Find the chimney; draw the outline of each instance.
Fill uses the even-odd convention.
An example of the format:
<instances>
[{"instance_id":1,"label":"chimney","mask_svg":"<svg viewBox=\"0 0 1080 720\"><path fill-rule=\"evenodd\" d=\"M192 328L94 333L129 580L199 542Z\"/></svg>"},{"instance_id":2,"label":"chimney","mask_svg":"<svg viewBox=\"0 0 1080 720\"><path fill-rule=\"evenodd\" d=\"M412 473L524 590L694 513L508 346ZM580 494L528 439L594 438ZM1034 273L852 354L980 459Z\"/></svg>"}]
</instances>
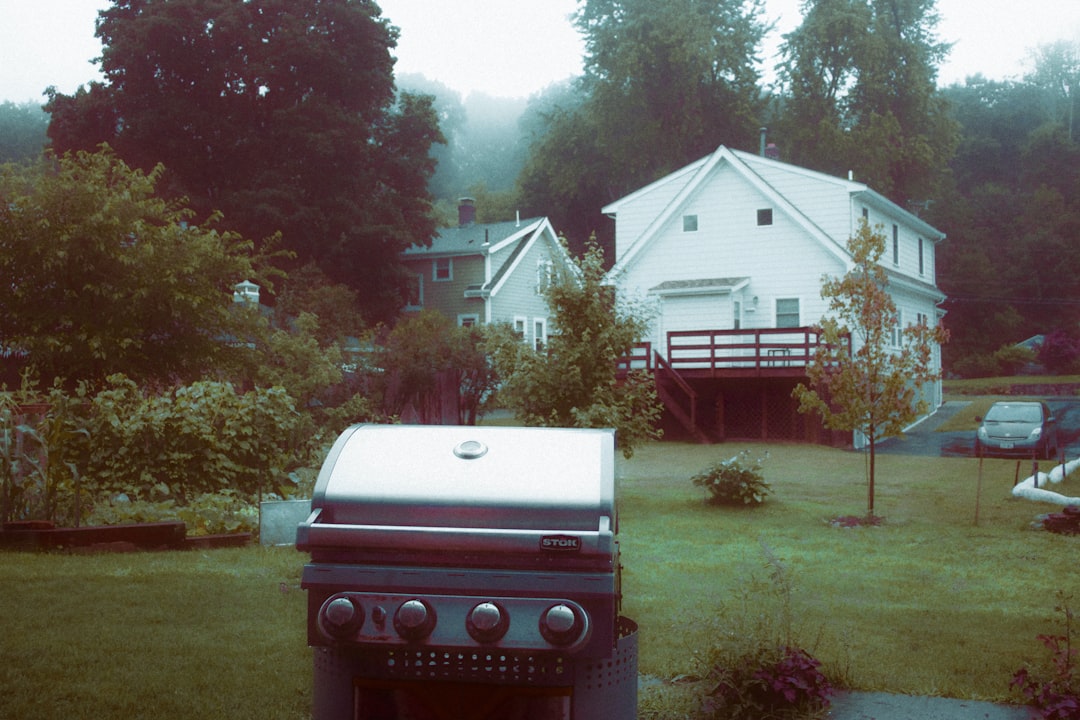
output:
<instances>
[{"instance_id":1,"label":"chimney","mask_svg":"<svg viewBox=\"0 0 1080 720\"><path fill-rule=\"evenodd\" d=\"M765 149L764 156L770 159L776 160L780 160L780 152L778 148L775 143L768 143Z\"/></svg>"},{"instance_id":2,"label":"chimney","mask_svg":"<svg viewBox=\"0 0 1080 720\"><path fill-rule=\"evenodd\" d=\"M474 223L476 213L475 202L474 198L464 197L459 200L458 212L459 214L459 226L465 226Z\"/></svg>"},{"instance_id":3,"label":"chimney","mask_svg":"<svg viewBox=\"0 0 1080 720\"><path fill-rule=\"evenodd\" d=\"M766 156L766 143L767 127L761 127L760 130L759 154L762 158Z\"/></svg>"}]
</instances>

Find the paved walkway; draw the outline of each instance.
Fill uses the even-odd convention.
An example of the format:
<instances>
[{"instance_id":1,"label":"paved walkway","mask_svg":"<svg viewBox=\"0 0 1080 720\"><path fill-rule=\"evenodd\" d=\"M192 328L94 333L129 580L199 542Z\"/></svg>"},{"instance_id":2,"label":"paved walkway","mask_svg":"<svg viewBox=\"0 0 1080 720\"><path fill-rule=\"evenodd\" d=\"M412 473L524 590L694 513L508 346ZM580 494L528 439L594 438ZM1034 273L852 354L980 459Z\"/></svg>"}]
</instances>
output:
<instances>
[{"instance_id":1,"label":"paved walkway","mask_svg":"<svg viewBox=\"0 0 1080 720\"><path fill-rule=\"evenodd\" d=\"M933 697L910 696L868 692L843 692L834 697L827 717L837 720L1028 720L1038 717L1032 709L1024 706L1005 705L987 702Z\"/></svg>"}]
</instances>

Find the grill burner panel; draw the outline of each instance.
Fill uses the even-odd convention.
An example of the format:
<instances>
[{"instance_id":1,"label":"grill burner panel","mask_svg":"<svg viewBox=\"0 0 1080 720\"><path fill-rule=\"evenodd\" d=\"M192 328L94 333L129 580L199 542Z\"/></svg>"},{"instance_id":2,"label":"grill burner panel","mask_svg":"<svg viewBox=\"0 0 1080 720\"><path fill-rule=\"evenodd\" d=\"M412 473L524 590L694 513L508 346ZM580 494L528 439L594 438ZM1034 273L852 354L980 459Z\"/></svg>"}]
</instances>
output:
<instances>
[{"instance_id":1,"label":"grill burner panel","mask_svg":"<svg viewBox=\"0 0 1080 720\"><path fill-rule=\"evenodd\" d=\"M555 598L531 598L447 595L427 595L364 593L347 592L334 595L324 602L319 612L318 627L327 641L351 644L408 644L423 640L425 644L463 648L489 648L495 643L501 651L557 649L569 652L579 649L588 641L591 628L587 613L580 605L570 600ZM498 620L489 627L476 628L478 615L483 625L489 604L497 608ZM502 634L486 642L483 636L493 628L502 628Z\"/></svg>"}]
</instances>

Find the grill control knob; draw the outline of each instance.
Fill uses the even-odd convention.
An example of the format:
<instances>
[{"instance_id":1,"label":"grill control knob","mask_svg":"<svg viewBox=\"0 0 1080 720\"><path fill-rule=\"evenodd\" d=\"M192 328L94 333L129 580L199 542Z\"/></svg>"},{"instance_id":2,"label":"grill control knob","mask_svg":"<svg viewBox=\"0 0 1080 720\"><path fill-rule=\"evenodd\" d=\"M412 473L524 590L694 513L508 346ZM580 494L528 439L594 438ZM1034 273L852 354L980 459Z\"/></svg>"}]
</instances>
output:
<instances>
[{"instance_id":1,"label":"grill control knob","mask_svg":"<svg viewBox=\"0 0 1080 720\"><path fill-rule=\"evenodd\" d=\"M329 634L338 638L344 638L354 633L363 624L364 614L362 608L351 599L343 596L339 596L330 600L322 607L322 627Z\"/></svg>"},{"instance_id":2,"label":"grill control knob","mask_svg":"<svg viewBox=\"0 0 1080 720\"><path fill-rule=\"evenodd\" d=\"M579 638L584 626L584 621L572 607L561 603L548 608L543 614L540 621L540 633L549 643L562 646L569 645Z\"/></svg>"},{"instance_id":3,"label":"grill control knob","mask_svg":"<svg viewBox=\"0 0 1080 720\"><path fill-rule=\"evenodd\" d=\"M470 636L479 642L494 642L504 637L509 625L509 616L499 605L493 602L484 602L475 606L470 612L466 621L466 628Z\"/></svg>"},{"instance_id":4,"label":"grill control knob","mask_svg":"<svg viewBox=\"0 0 1080 720\"><path fill-rule=\"evenodd\" d=\"M409 640L419 640L428 636L434 628L436 623L436 617L433 609L426 603L419 599L412 599L403 603L398 609L394 617L394 628L400 636Z\"/></svg>"}]
</instances>

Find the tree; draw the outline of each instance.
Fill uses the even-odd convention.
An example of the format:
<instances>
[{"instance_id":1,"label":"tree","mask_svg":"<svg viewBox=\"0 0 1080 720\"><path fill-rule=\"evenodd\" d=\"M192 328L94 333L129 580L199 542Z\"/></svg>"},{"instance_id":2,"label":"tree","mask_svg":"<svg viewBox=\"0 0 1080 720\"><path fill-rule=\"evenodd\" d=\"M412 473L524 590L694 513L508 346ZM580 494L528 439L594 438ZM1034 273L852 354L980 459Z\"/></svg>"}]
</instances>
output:
<instances>
[{"instance_id":1,"label":"tree","mask_svg":"<svg viewBox=\"0 0 1080 720\"><path fill-rule=\"evenodd\" d=\"M128 164L146 171L163 163L162 185L168 195L188 197L199 220L221 210L228 228L258 240L279 232L302 264L314 260L332 279L356 289L372 320L390 315L399 308L405 291L398 253L411 244L428 242L435 232L426 185L434 168L429 149L441 139L430 97L394 93L392 51L397 35L372 0L169 0L116 0L99 15L97 34L104 45L101 66L105 79L67 97L51 89L47 109L53 114L49 134L57 151L90 150L107 141Z\"/></svg>"},{"instance_id":2,"label":"tree","mask_svg":"<svg viewBox=\"0 0 1080 720\"><path fill-rule=\"evenodd\" d=\"M456 326L444 315L434 310L425 310L414 316L404 318L380 339L376 362L381 370L379 376L384 412L389 416L398 416L410 407L418 414L421 424L439 424L446 415L443 402L448 388L456 390L457 420L458 424L475 424L483 400L494 391L497 379L485 349L483 335L477 328Z\"/></svg>"},{"instance_id":3,"label":"tree","mask_svg":"<svg viewBox=\"0 0 1080 720\"><path fill-rule=\"evenodd\" d=\"M99 383L110 374L122 372L141 381L172 382L235 369L248 355L241 339L256 331L251 315L234 308L233 285L247 278L268 283L262 258L253 252L253 243L234 233L220 232L210 222L192 226L192 212L180 204L161 199L158 193L161 167L146 173L132 169L108 151L99 153L78 153L27 167L8 165L0 169L0 278L0 348L23 352L46 384L55 377Z\"/></svg>"},{"instance_id":4,"label":"tree","mask_svg":"<svg viewBox=\"0 0 1080 720\"><path fill-rule=\"evenodd\" d=\"M767 28L759 18L764 9L761 0L717 0L709 3L696 0L586 0L575 17L577 26L585 38L585 74L578 87L584 99L579 108L565 102L551 114L548 132L535 141L520 181L526 211L549 215L584 248L583 240L596 231L603 245L609 244L610 227L598 210L615 199L713 151L720 144L745 147L755 145L763 107L755 56Z\"/></svg>"},{"instance_id":5,"label":"tree","mask_svg":"<svg viewBox=\"0 0 1080 720\"><path fill-rule=\"evenodd\" d=\"M537 350L512 337L492 346L496 367L502 382L498 397L503 405L515 411L519 420L529 426L580 427L615 427L623 454L629 458L638 444L661 435L655 425L662 411L651 374L635 370L620 380L617 374L617 364L643 336L650 316L644 307L626 301L616 302L614 288L604 283L603 253L593 239L574 271L560 271L543 292L553 315L553 331L545 348Z\"/></svg>"},{"instance_id":6,"label":"tree","mask_svg":"<svg viewBox=\"0 0 1080 720\"><path fill-rule=\"evenodd\" d=\"M827 428L862 432L869 447L867 514L874 516L875 470L875 448L877 440L902 434L904 427L926 411L926 401L920 396L922 386L940 377L931 362L934 348L948 339L943 328L922 323L912 324L900 330L902 342L899 350L893 348L891 339L897 330L897 309L888 291L887 274L880 262L886 247L886 238L863 221L858 233L847 242L853 266L842 278L824 277L821 296L829 301L829 315L821 320L821 342L807 371L809 386L800 383L792 394L799 400L799 412L818 412Z\"/></svg>"},{"instance_id":7,"label":"tree","mask_svg":"<svg viewBox=\"0 0 1080 720\"><path fill-rule=\"evenodd\" d=\"M777 130L777 141L791 162L842 176L852 169L858 178L901 204L933 198L940 187L948 161L955 149L956 129L936 88L937 67L950 47L936 39L935 30L938 20L934 0L803 0L804 19L798 28L784 37L779 74L786 91Z\"/></svg>"},{"instance_id":8,"label":"tree","mask_svg":"<svg viewBox=\"0 0 1080 720\"><path fill-rule=\"evenodd\" d=\"M7 101L0 103L0 163L32 161L39 159L47 143L47 132L49 117L39 104L29 102L20 104Z\"/></svg>"}]
</instances>

